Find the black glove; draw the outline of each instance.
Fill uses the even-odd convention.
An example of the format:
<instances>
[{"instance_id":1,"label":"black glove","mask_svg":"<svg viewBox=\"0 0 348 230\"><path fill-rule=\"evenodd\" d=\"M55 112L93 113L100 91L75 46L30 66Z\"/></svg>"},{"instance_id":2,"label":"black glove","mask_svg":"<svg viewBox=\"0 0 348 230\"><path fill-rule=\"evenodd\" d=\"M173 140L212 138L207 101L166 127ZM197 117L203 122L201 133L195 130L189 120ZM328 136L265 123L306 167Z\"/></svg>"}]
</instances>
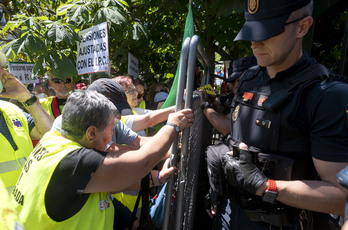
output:
<instances>
[{"instance_id":1,"label":"black glove","mask_svg":"<svg viewBox=\"0 0 348 230\"><path fill-rule=\"evenodd\" d=\"M228 183L236 187L240 187L243 188L245 187L244 178L242 174L239 161L231 155L229 154L225 154L223 157L223 166L225 175Z\"/></svg>"},{"instance_id":2,"label":"black glove","mask_svg":"<svg viewBox=\"0 0 348 230\"><path fill-rule=\"evenodd\" d=\"M239 160L228 154L225 154L224 159L223 165L225 174L227 179L230 184L234 186L239 187L249 192L249 193L256 194L257 189L267 180L267 177L254 165L252 160L252 156L250 152L245 150L240 150Z\"/></svg>"},{"instance_id":3,"label":"black glove","mask_svg":"<svg viewBox=\"0 0 348 230\"><path fill-rule=\"evenodd\" d=\"M257 168L253 162L252 156L250 152L245 150L240 149L239 162L241 171L244 177L245 183L245 189L249 192L253 194L256 194L257 189L266 181L267 181L267 177Z\"/></svg>"}]
</instances>

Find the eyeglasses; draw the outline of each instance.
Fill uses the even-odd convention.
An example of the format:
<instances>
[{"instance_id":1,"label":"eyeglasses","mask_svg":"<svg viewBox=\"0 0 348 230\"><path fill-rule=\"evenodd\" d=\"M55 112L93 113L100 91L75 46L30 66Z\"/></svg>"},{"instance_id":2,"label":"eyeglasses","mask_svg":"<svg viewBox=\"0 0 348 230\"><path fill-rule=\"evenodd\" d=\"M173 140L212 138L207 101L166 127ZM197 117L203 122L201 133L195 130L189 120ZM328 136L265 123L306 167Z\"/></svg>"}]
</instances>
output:
<instances>
[{"instance_id":1,"label":"eyeglasses","mask_svg":"<svg viewBox=\"0 0 348 230\"><path fill-rule=\"evenodd\" d=\"M127 91L124 92L131 94L130 95L136 94L134 93L138 93L137 92L135 88L130 88L132 89L128 89Z\"/></svg>"},{"instance_id":2,"label":"eyeglasses","mask_svg":"<svg viewBox=\"0 0 348 230\"><path fill-rule=\"evenodd\" d=\"M289 22L285 23L281 29L280 27L280 29L274 36L280 35L281 34L285 32L285 26L290 25L288 24L292 24L301 20L305 18L306 17L308 16L304 16L302 17Z\"/></svg>"},{"instance_id":3,"label":"eyeglasses","mask_svg":"<svg viewBox=\"0 0 348 230\"><path fill-rule=\"evenodd\" d=\"M64 80L56 78L53 78L50 80L57 84L61 84L63 82L66 84L70 84L72 81L72 79L68 78Z\"/></svg>"},{"instance_id":4,"label":"eyeglasses","mask_svg":"<svg viewBox=\"0 0 348 230\"><path fill-rule=\"evenodd\" d=\"M137 99L140 99L144 97L144 92L143 94L139 93L138 94Z\"/></svg>"}]
</instances>

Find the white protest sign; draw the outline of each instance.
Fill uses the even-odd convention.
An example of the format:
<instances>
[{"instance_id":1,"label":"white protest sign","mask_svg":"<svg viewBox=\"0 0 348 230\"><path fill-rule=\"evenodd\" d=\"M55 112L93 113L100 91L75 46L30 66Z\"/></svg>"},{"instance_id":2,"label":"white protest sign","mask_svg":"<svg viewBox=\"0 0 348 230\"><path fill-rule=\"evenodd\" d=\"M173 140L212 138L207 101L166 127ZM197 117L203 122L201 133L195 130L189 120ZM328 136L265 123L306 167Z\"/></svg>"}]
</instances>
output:
<instances>
[{"instance_id":1,"label":"white protest sign","mask_svg":"<svg viewBox=\"0 0 348 230\"><path fill-rule=\"evenodd\" d=\"M100 24L84 30L80 31L79 35L81 39L77 46L77 61L76 66L78 74L79 75L97 72L104 72L109 71L109 59L108 36L108 32L107 23L105 22Z\"/></svg>"},{"instance_id":2,"label":"white protest sign","mask_svg":"<svg viewBox=\"0 0 348 230\"><path fill-rule=\"evenodd\" d=\"M138 63L138 59L134 57L131 53L128 53L128 74L136 78L138 78L139 74Z\"/></svg>"},{"instance_id":3,"label":"white protest sign","mask_svg":"<svg viewBox=\"0 0 348 230\"><path fill-rule=\"evenodd\" d=\"M39 83L39 80L36 75L33 79L31 78L32 74L32 71L35 64L33 63L12 62L8 62L8 67L9 73L10 73L20 80L23 84L35 83Z\"/></svg>"}]
</instances>

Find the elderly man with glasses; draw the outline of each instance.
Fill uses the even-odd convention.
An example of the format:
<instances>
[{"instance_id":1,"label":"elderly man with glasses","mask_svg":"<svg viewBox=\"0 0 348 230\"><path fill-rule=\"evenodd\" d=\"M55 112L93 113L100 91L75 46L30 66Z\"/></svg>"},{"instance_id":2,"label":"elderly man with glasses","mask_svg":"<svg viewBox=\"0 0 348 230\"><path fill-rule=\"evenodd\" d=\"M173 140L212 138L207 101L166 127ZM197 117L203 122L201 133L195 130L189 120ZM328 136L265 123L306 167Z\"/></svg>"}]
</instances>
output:
<instances>
[{"instance_id":1,"label":"elderly man with glasses","mask_svg":"<svg viewBox=\"0 0 348 230\"><path fill-rule=\"evenodd\" d=\"M52 73L50 73L49 78L49 85L53 88L56 95L54 96L49 97L41 99L40 98L40 102L42 106L50 115L51 116L55 118L61 115L62 110L70 93L74 88L76 83L74 81L71 77L68 77L63 80L58 78Z\"/></svg>"}]
</instances>

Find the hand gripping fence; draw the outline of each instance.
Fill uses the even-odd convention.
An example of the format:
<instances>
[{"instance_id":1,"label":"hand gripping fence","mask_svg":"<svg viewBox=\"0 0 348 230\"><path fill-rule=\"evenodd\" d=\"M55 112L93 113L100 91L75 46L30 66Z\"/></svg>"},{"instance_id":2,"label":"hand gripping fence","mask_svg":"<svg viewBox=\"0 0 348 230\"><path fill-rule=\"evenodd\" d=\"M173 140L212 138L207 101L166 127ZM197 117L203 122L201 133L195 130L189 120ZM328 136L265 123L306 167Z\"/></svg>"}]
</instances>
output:
<instances>
[{"instance_id":1,"label":"hand gripping fence","mask_svg":"<svg viewBox=\"0 0 348 230\"><path fill-rule=\"evenodd\" d=\"M162 230L173 229L191 229L193 224L196 202L195 203L199 177L200 161L204 160L204 152L205 148L204 143L209 144L209 140L202 140L202 138L212 137L212 127L205 118L199 106L199 97L193 94L195 81L196 61L198 60L204 69L201 86L209 83L209 79L211 68L209 64L208 59L199 36L195 35L191 38L189 37L185 39L182 50L180 62L179 75L176 99L176 111L182 109L184 91L186 87L185 100L185 108L190 108L194 111L195 117L195 123L191 128L183 130L181 140L182 145L180 157L177 156L178 151L179 135L175 139L171 149L171 165L177 165L179 170L177 176L172 174L167 183L166 194L172 194L176 190L176 198L173 200L171 195L166 195L165 206L165 211Z\"/></svg>"}]
</instances>

